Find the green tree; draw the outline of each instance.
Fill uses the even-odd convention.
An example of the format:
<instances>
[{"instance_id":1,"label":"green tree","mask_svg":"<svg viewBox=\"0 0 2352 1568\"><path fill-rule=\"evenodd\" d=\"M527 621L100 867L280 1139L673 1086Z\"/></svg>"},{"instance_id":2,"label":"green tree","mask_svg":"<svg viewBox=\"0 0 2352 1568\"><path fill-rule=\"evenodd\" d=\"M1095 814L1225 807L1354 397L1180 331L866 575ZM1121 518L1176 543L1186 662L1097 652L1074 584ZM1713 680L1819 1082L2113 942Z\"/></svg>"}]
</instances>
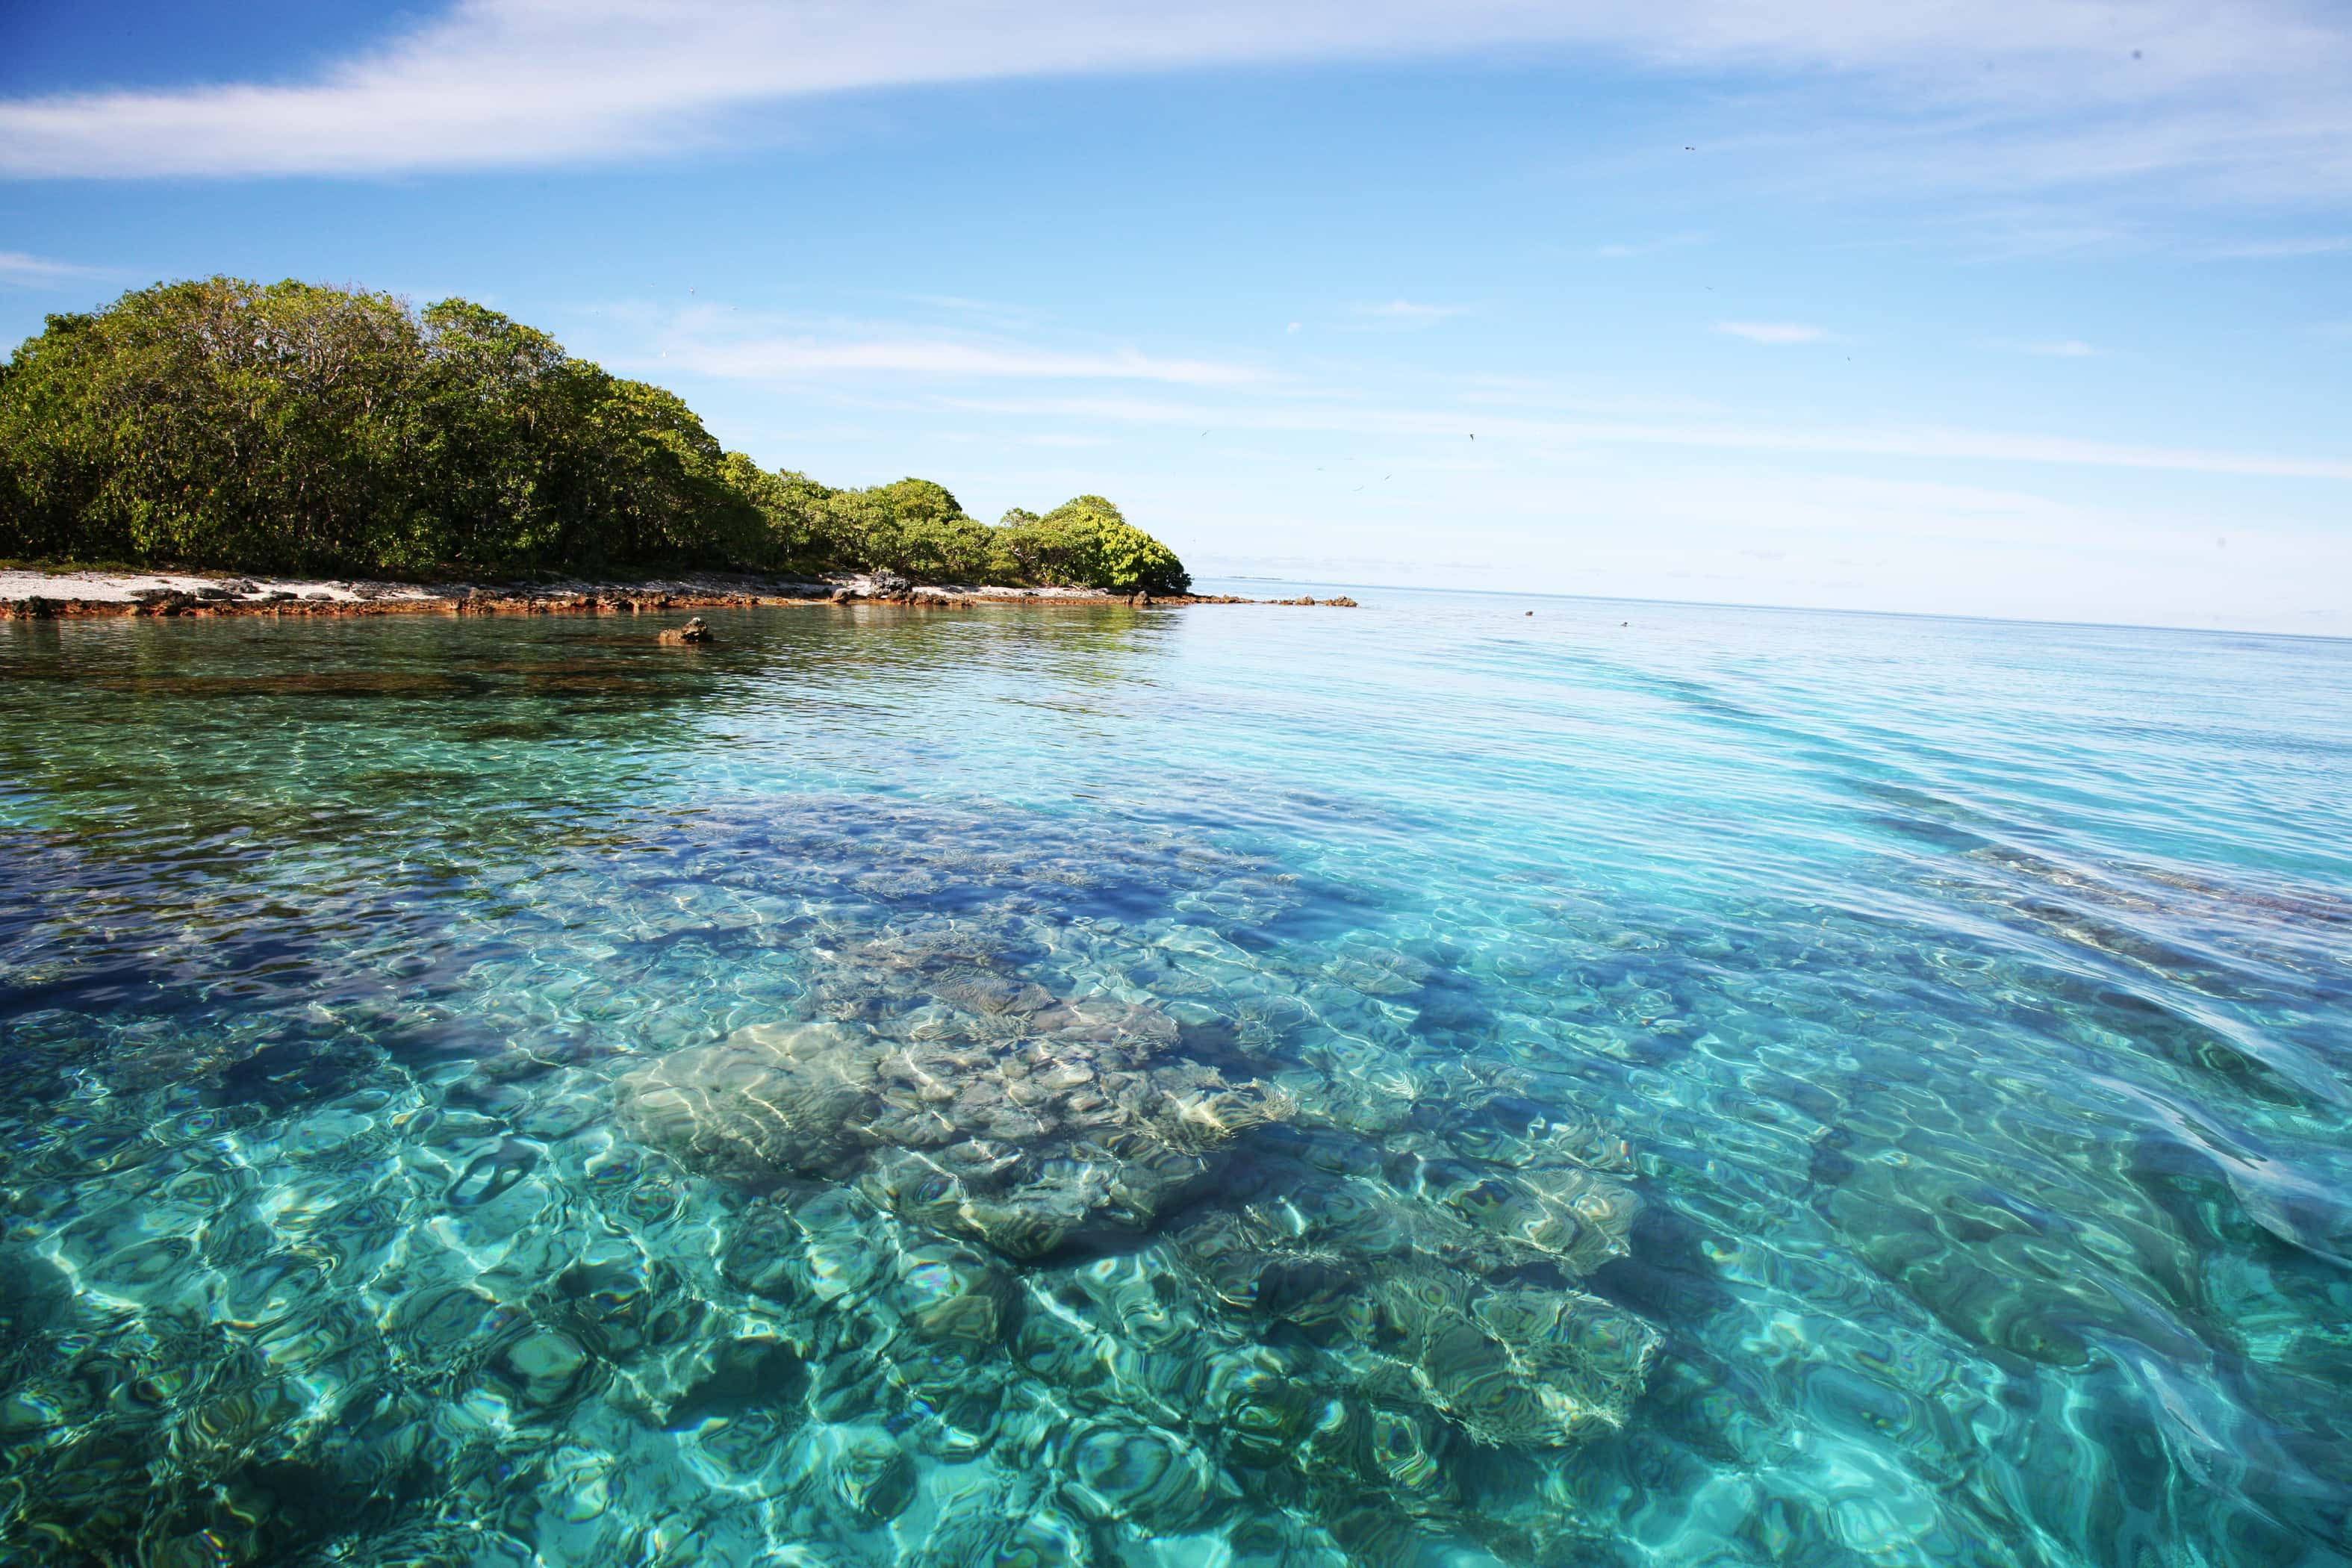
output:
<instances>
[{"instance_id":1,"label":"green tree","mask_svg":"<svg viewBox=\"0 0 2352 1568\"><path fill-rule=\"evenodd\" d=\"M1025 513L1009 514L1000 531L1003 554L1024 581L1041 584L1095 587L1120 592L1183 593L1191 582L1176 555L1148 534L1128 523L1117 505L1098 495L1075 498L1040 518Z\"/></svg>"},{"instance_id":2,"label":"green tree","mask_svg":"<svg viewBox=\"0 0 2352 1568\"><path fill-rule=\"evenodd\" d=\"M426 458L437 479L426 498L445 560L509 567L568 557L579 547L572 535L588 447L590 414L606 388L601 373L571 360L551 338L485 308L450 299L423 311L429 365L424 417L429 443Z\"/></svg>"},{"instance_id":3,"label":"green tree","mask_svg":"<svg viewBox=\"0 0 2352 1568\"><path fill-rule=\"evenodd\" d=\"M944 486L913 478L867 489L839 489L724 450L677 396L572 357L550 336L467 300L446 300L418 311L388 294L215 278L135 289L96 313L55 315L0 368L0 554L280 571L433 572L711 564L780 571L887 570L928 581L1065 584L1171 593L1186 583L1180 562L1101 497L1083 496L1043 517L1015 509L994 529L971 517Z\"/></svg>"},{"instance_id":4,"label":"green tree","mask_svg":"<svg viewBox=\"0 0 2352 1568\"><path fill-rule=\"evenodd\" d=\"M33 514L13 529L80 552L125 559L198 559L263 571L413 554L416 543L415 482L420 465L414 399L425 356L415 320L393 299L287 282L268 287L215 279L140 290L97 315L59 319L15 355L0 430L5 459Z\"/></svg>"}]
</instances>

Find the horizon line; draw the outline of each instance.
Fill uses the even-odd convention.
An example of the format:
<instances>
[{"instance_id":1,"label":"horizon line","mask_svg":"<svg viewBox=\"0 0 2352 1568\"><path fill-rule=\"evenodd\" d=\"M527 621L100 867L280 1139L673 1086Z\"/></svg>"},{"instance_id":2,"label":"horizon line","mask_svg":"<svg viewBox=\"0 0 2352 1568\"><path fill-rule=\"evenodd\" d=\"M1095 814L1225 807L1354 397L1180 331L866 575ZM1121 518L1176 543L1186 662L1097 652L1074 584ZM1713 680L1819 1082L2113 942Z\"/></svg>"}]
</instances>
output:
<instances>
[{"instance_id":1,"label":"horizon line","mask_svg":"<svg viewBox=\"0 0 2352 1568\"><path fill-rule=\"evenodd\" d=\"M1437 585L1354 582L1333 578L1256 577L1206 572L1196 574L1196 581L1254 582L1297 587L1327 587L1429 594L1453 594L1501 598L1530 598L1597 604L1643 605L1664 607L1747 610L1804 615L1825 615L1949 621L1991 626L2011 626L2090 630L2132 630L2200 636L2281 637L2326 642L2352 642L2352 632L2335 633L2252 629L2222 626L2204 626L2124 621L2075 620L1931 611L1804 605L1728 600L1695 600L1547 591L1454 588Z\"/></svg>"}]
</instances>

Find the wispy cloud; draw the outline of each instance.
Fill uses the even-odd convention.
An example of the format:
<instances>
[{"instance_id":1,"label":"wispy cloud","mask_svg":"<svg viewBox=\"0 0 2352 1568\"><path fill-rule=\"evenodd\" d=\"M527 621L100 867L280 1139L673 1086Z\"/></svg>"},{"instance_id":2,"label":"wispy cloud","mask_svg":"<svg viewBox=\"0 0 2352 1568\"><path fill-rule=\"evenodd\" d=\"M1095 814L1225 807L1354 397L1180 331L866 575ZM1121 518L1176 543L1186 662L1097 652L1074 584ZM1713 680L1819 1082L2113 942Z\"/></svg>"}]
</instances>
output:
<instances>
[{"instance_id":1,"label":"wispy cloud","mask_svg":"<svg viewBox=\"0 0 2352 1568\"><path fill-rule=\"evenodd\" d=\"M1034 329L1047 320L1046 313L1030 306L953 295L919 292L890 296L940 312L986 323L993 331L1013 331Z\"/></svg>"},{"instance_id":2,"label":"wispy cloud","mask_svg":"<svg viewBox=\"0 0 2352 1568\"><path fill-rule=\"evenodd\" d=\"M1658 447L1750 453L1862 456L1926 460L2007 463L2352 482L2352 459L2118 443L2042 434L1945 426L1864 424L1788 424L1724 416L1680 419L1504 417L1454 409L1380 409L1305 402L1281 402L1244 408L1223 402L1215 414L1223 428L1333 432L1458 444L1475 429L1480 452ZM1202 405L1128 395L1092 395L1082 397L949 398L948 405L969 412L1179 426L1202 423Z\"/></svg>"},{"instance_id":3,"label":"wispy cloud","mask_svg":"<svg viewBox=\"0 0 2352 1568\"><path fill-rule=\"evenodd\" d=\"M1106 352L1073 352L1006 343L909 337L828 340L810 337L760 336L725 342L691 338L669 342L661 352L667 368L729 379L783 381L823 375L876 373L943 379L1110 380L1223 387L1268 379L1266 374L1246 366L1194 359L1157 358L1125 347Z\"/></svg>"},{"instance_id":4,"label":"wispy cloud","mask_svg":"<svg viewBox=\"0 0 2352 1568\"><path fill-rule=\"evenodd\" d=\"M2003 351L2046 357L2073 358L2104 357L2105 351L2080 340L1990 340L1986 346Z\"/></svg>"},{"instance_id":5,"label":"wispy cloud","mask_svg":"<svg viewBox=\"0 0 2352 1568\"><path fill-rule=\"evenodd\" d=\"M845 91L1020 77L1175 70L1236 63L1455 55L1508 46L1552 47L1696 77L1738 73L1794 118L1846 132L1823 145L1889 146L1882 189L1916 187L1922 168L1979 172L1993 189L2170 180L2188 170L2212 200L2352 195L2351 20L2300 0L1985 0L1979 5L1854 5L1822 0L1759 0L1738 6L1675 0L1635 7L1603 0L1482 0L1338 7L1306 0L1167 0L1153 5L1043 0L1024 6L912 0L880 7L789 0L756 6L723 0L461 0L301 81L65 93L0 103L0 173L28 176L367 174L672 154L718 139L731 110ZM1968 159L1933 157L1937 142L1966 142Z\"/></svg>"},{"instance_id":6,"label":"wispy cloud","mask_svg":"<svg viewBox=\"0 0 2352 1568\"><path fill-rule=\"evenodd\" d=\"M1423 303L1396 299L1389 301L1355 306L1352 313L1358 318L1382 324L1413 326L1427 325L1465 314L1469 308L1464 305Z\"/></svg>"},{"instance_id":7,"label":"wispy cloud","mask_svg":"<svg viewBox=\"0 0 2352 1568\"><path fill-rule=\"evenodd\" d=\"M111 275L114 269L70 263L20 252L0 250L0 283L26 288L56 288Z\"/></svg>"},{"instance_id":8,"label":"wispy cloud","mask_svg":"<svg viewBox=\"0 0 2352 1568\"><path fill-rule=\"evenodd\" d=\"M1599 258L1611 259L1636 258L1706 244L1706 236L1696 233L1685 233L1647 241L1606 244L1594 247L1591 254Z\"/></svg>"},{"instance_id":9,"label":"wispy cloud","mask_svg":"<svg viewBox=\"0 0 2352 1568\"><path fill-rule=\"evenodd\" d=\"M2289 259L2352 252L2352 236L2316 236L2281 238L2221 247L2209 253L2214 257L2228 259Z\"/></svg>"},{"instance_id":10,"label":"wispy cloud","mask_svg":"<svg viewBox=\"0 0 2352 1568\"><path fill-rule=\"evenodd\" d=\"M1829 336L1825 330L1814 325L1798 323L1727 322L1717 323L1717 331L1758 343L1779 346L1805 344L1822 341Z\"/></svg>"}]
</instances>

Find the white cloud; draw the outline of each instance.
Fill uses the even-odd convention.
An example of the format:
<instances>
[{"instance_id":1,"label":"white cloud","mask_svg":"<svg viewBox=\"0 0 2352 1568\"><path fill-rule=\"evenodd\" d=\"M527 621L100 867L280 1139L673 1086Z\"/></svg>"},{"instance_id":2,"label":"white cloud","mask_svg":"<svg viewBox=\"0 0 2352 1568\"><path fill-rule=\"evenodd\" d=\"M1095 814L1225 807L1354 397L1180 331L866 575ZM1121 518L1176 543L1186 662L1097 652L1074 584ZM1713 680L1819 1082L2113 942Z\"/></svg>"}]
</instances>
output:
<instances>
[{"instance_id":1,"label":"white cloud","mask_svg":"<svg viewBox=\"0 0 2352 1568\"><path fill-rule=\"evenodd\" d=\"M1611 259L1636 258L1705 244L1707 237L1696 233L1685 233L1648 241L1605 244L1595 247L1591 254L1599 258Z\"/></svg>"},{"instance_id":2,"label":"white cloud","mask_svg":"<svg viewBox=\"0 0 2352 1568\"><path fill-rule=\"evenodd\" d=\"M1756 453L1860 456L1924 460L2011 463L2277 479L2352 482L2352 460L2283 454L2135 445L2039 434L1948 426L1855 424L1781 425L1719 416L1682 418L1549 418L1466 414L1459 409L1380 409L1296 401L1244 408L1227 401L1218 405L1214 416L1224 429L1310 431L1431 439L1455 445L1475 430L1481 456L1507 449L1515 453L1619 447L1655 447ZM1202 406L1128 395L1072 398L949 399L950 405L969 412L1180 426L1202 423Z\"/></svg>"},{"instance_id":3,"label":"white cloud","mask_svg":"<svg viewBox=\"0 0 2352 1568\"><path fill-rule=\"evenodd\" d=\"M1459 305L1418 303L1400 299L1385 302L1356 306L1353 313L1360 317L1397 324L1428 324L1465 314L1469 307Z\"/></svg>"},{"instance_id":4,"label":"white cloud","mask_svg":"<svg viewBox=\"0 0 2352 1568\"><path fill-rule=\"evenodd\" d=\"M2218 258L2234 259L2290 259L2352 252L2352 235L2292 237L2228 246L2215 249L2210 254Z\"/></svg>"},{"instance_id":5,"label":"white cloud","mask_svg":"<svg viewBox=\"0 0 2352 1568\"><path fill-rule=\"evenodd\" d=\"M2233 518L2227 552L2217 552L2210 516L2192 504L2178 511L2078 503L2029 493L1828 473L1792 476L1770 470L1673 473L1639 464L1580 477L1570 498L1552 474L1528 472L1449 489L1463 521L1441 536L1459 564L1432 555L1426 515L1379 516L1350 497L1339 526L1310 532L1299 523L1311 500L1276 500L1257 515L1234 518L1250 501L1202 491L1153 510L1201 574L1223 566L1373 583L1565 592L1569 594L2157 625L2227 626L2340 635L2344 617L2320 586L2352 571L2352 540L2336 529L2257 513ZM1479 554L1510 563L1505 578L1475 563ZM1297 552L1286 561L1255 553L1281 546Z\"/></svg>"},{"instance_id":6,"label":"white cloud","mask_svg":"<svg viewBox=\"0 0 2352 1568\"><path fill-rule=\"evenodd\" d=\"M1636 8L1604 0L1375 0L1342 8L1308 0L904 0L887 6L806 0L756 5L716 0L466 0L301 81L68 93L0 103L0 173L30 176L336 174L520 166L673 153L719 137L728 110L845 91L1005 78L1172 70L1230 63L1454 55L1515 45L1611 58L1642 69L1780 85L1782 126L1802 121L1818 146L1881 152L1890 188L1916 188L1927 167L1992 187L2169 178L2189 171L2217 200L2352 195L2352 23L2306 0L1931 0L1891 6L1839 0L1660 0ZM1934 157L1936 144L1961 140L1971 149L1965 161ZM1752 94L1741 101L1742 121L1756 123L1765 104Z\"/></svg>"},{"instance_id":7,"label":"white cloud","mask_svg":"<svg viewBox=\"0 0 2352 1568\"><path fill-rule=\"evenodd\" d=\"M1907 482L1830 472L1794 476L1733 463L1715 471L1667 472L1639 463L1583 475L1565 496L1555 474L1527 471L1448 487L1462 521L1449 526L1434 556L1425 513L1382 517L1349 496L1335 527L1307 531L1313 498L1280 499L1242 517L1264 482L1239 499L1205 489L1165 501L1150 515L1174 534L1197 573L1234 568L1379 583L1952 614L2340 633L2343 617L2314 580L2338 581L2352 568L2352 542L2339 530L2256 513L2233 518L2227 552L2216 552L2210 516L2193 503L2177 511L2057 500L2026 491ZM1501 580L1478 556L1510 563ZM1296 552L1286 561L1257 554L1275 548Z\"/></svg>"},{"instance_id":8,"label":"white cloud","mask_svg":"<svg viewBox=\"0 0 2352 1568\"><path fill-rule=\"evenodd\" d=\"M1987 346L2010 352L2046 357L2076 358L2103 357L2105 352L2085 342L2069 339L2065 340L1993 340Z\"/></svg>"},{"instance_id":9,"label":"white cloud","mask_svg":"<svg viewBox=\"0 0 2352 1568\"><path fill-rule=\"evenodd\" d=\"M893 297L953 315L986 322L991 329L1003 331L1035 328L1046 319L1045 313L1032 307L953 295L928 293L909 293Z\"/></svg>"},{"instance_id":10,"label":"white cloud","mask_svg":"<svg viewBox=\"0 0 2352 1568\"><path fill-rule=\"evenodd\" d=\"M831 340L806 337L768 336L730 341L689 340L670 342L661 352L668 368L722 378L751 380L793 380L820 375L872 373L944 378L1137 381L1205 386L1225 386L1267 379L1264 373L1244 366L1195 359L1162 359L1124 348L1108 352L1069 352L1013 344L906 337Z\"/></svg>"},{"instance_id":11,"label":"white cloud","mask_svg":"<svg viewBox=\"0 0 2352 1568\"><path fill-rule=\"evenodd\" d=\"M1728 322L1717 323L1717 331L1759 343L1777 346L1804 344L1824 340L1828 335L1822 328L1807 324L1784 323Z\"/></svg>"},{"instance_id":12,"label":"white cloud","mask_svg":"<svg viewBox=\"0 0 2352 1568\"><path fill-rule=\"evenodd\" d=\"M0 283L29 288L55 288L83 280L110 275L112 269L84 266L14 251L0 251Z\"/></svg>"}]
</instances>

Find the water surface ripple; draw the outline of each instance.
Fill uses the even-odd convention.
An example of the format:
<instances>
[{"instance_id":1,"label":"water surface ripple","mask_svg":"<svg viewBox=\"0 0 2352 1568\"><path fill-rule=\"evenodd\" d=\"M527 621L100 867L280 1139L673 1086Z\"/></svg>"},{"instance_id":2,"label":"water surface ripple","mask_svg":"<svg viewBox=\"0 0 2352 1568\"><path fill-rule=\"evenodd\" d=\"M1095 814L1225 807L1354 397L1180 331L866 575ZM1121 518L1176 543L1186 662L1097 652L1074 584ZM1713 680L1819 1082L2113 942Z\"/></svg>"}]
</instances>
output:
<instances>
[{"instance_id":1,"label":"water surface ripple","mask_svg":"<svg viewBox=\"0 0 2352 1568\"><path fill-rule=\"evenodd\" d=\"M656 647L648 623L595 619L0 623L0 1558L36 1563L767 1564L2322 1564L2352 1551L2352 643L1370 591L1363 609L714 612L716 646Z\"/></svg>"}]
</instances>

